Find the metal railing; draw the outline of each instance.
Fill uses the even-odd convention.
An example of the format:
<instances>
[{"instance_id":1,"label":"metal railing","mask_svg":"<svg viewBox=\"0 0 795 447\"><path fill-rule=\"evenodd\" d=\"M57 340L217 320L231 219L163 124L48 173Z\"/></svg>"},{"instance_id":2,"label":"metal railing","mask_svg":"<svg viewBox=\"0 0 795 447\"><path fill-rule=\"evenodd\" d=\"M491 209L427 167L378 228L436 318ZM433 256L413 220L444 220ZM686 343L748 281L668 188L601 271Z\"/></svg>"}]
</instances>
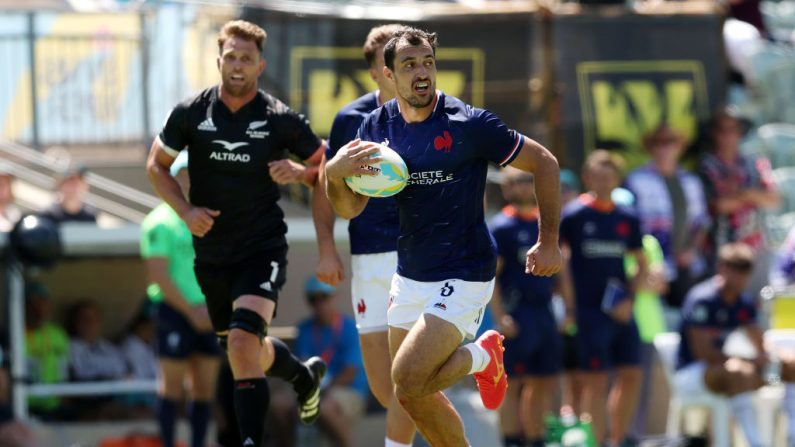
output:
<instances>
[{"instance_id":1,"label":"metal railing","mask_svg":"<svg viewBox=\"0 0 795 447\"><path fill-rule=\"evenodd\" d=\"M86 203L101 211L120 218L130 222L140 223L150 209L162 202L158 197L145 193L105 177L89 172L86 176L86 180L93 190L86 196ZM43 189L52 190L55 183L53 176L58 174L64 167L63 162L43 154L33 149L8 141L0 140L0 156L17 178Z\"/></svg>"}]
</instances>

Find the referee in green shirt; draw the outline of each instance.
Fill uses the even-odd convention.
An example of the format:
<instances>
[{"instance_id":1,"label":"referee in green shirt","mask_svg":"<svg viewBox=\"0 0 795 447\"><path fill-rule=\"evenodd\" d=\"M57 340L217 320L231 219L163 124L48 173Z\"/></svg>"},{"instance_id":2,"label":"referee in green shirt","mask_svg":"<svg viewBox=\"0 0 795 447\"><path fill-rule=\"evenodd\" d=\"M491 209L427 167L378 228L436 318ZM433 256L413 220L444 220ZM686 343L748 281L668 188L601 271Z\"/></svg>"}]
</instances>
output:
<instances>
[{"instance_id":1,"label":"referee in green shirt","mask_svg":"<svg viewBox=\"0 0 795 447\"><path fill-rule=\"evenodd\" d=\"M178 403L182 402L186 374L190 377L188 416L192 431L191 447L204 447L218 370L220 349L210 322L204 296L197 282L194 270L194 252L191 234L186 224L168 204L163 203L151 211L142 223L141 254L146 263L149 285L146 293L156 305L157 349L161 383L158 389L158 419L164 447L174 447L174 430ZM187 198L189 188L187 151L183 151L171 166L171 173L180 185Z\"/></svg>"}]
</instances>

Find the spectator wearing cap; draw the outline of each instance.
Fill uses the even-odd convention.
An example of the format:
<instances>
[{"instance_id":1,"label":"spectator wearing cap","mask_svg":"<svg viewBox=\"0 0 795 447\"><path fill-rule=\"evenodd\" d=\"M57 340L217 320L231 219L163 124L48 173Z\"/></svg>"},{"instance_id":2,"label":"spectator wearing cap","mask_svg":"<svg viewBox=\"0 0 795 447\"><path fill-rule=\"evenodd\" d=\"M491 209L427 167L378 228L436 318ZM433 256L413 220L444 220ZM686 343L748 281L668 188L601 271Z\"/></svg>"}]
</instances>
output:
<instances>
[{"instance_id":1,"label":"spectator wearing cap","mask_svg":"<svg viewBox=\"0 0 795 447\"><path fill-rule=\"evenodd\" d=\"M155 342L156 334L151 307L147 301L134 316L121 336L119 347L129 370L131 379L138 380L155 380L158 376L158 364L155 352ZM142 418L153 419L157 405L155 396L151 393L130 393L122 398L124 405L128 407L132 415Z\"/></svg>"},{"instance_id":2,"label":"spectator wearing cap","mask_svg":"<svg viewBox=\"0 0 795 447\"><path fill-rule=\"evenodd\" d=\"M349 315L344 315L338 310L336 288L320 281L313 276L305 283L305 295L311 310L311 316L298 324L298 333L295 342L295 354L304 360L313 356L321 356L329 367L321 385L322 395L319 422L321 430L332 442L333 446L348 447L353 445L353 424L364 412L369 395L367 382L362 361L355 321ZM282 428L295 426L295 399L275 399L272 406L273 418L277 420L282 431L295 431ZM291 446L292 440L277 443L281 446Z\"/></svg>"},{"instance_id":3,"label":"spectator wearing cap","mask_svg":"<svg viewBox=\"0 0 795 447\"><path fill-rule=\"evenodd\" d=\"M89 299L82 299L72 305L67 314L67 331L70 336L69 370L71 379L78 382L95 381L114 381L126 379L130 372L120 349L102 335L103 315L96 301ZM75 398L72 402L75 416L82 420L116 419L128 416L129 411L111 395L103 396Z\"/></svg>"},{"instance_id":4,"label":"spectator wearing cap","mask_svg":"<svg viewBox=\"0 0 795 447\"><path fill-rule=\"evenodd\" d=\"M71 163L66 169L56 176L56 201L38 214L49 218L58 223L69 222L82 222L97 223L97 213L95 209L84 202L89 190L89 186L85 178L88 171L84 165L77 163Z\"/></svg>"},{"instance_id":5,"label":"spectator wearing cap","mask_svg":"<svg viewBox=\"0 0 795 447\"><path fill-rule=\"evenodd\" d=\"M699 171L704 183L713 224L710 234L710 247L718 247L731 242L742 242L754 249L756 255L755 270L749 282L749 292L755 297L768 282L771 254L765 240L762 221L762 210L777 207L780 199L773 179L769 160L761 156L752 158L740 153L740 144L748 126L728 108L717 111L711 122L709 134L711 146L700 162Z\"/></svg>"},{"instance_id":6,"label":"spectator wearing cap","mask_svg":"<svg viewBox=\"0 0 795 447\"><path fill-rule=\"evenodd\" d=\"M13 206L14 198L12 187L13 177L9 169L0 164L0 232L9 232L21 216L19 210Z\"/></svg>"},{"instance_id":7,"label":"spectator wearing cap","mask_svg":"<svg viewBox=\"0 0 795 447\"><path fill-rule=\"evenodd\" d=\"M68 381L69 339L65 331L59 326L51 321L51 304L49 290L40 282L28 282L25 287L26 307L25 317L26 331L26 353L29 369L28 373L30 380L34 383L58 383ZM30 396L28 402L30 411L40 417L47 419L58 419L63 416L61 399L56 396Z\"/></svg>"},{"instance_id":8,"label":"spectator wearing cap","mask_svg":"<svg viewBox=\"0 0 795 447\"><path fill-rule=\"evenodd\" d=\"M146 292L155 309L156 346L160 376L158 395L157 415L163 447L173 447L175 442L175 425L181 403L185 401L184 395L188 394L188 412L192 435L192 447L204 447L206 438L220 362L221 351L210 321L205 299L194 272L194 251L191 233L187 225L167 203L161 203L146 216L141 226L141 256L145 260L149 285ZM188 168L189 159L187 151L182 151L171 164L170 171L187 198L190 187Z\"/></svg>"},{"instance_id":9,"label":"spectator wearing cap","mask_svg":"<svg viewBox=\"0 0 795 447\"><path fill-rule=\"evenodd\" d=\"M635 204L643 233L653 235L662 247L665 260L665 276L669 286L666 300L672 307L679 307L685 295L694 282L706 273L706 264L700 252L705 240L709 219L703 185L697 176L686 171L680 166L679 161L686 148L684 138L664 123L643 138L643 144L651 158L650 162L628 173L625 185L635 197Z\"/></svg>"},{"instance_id":10,"label":"spectator wearing cap","mask_svg":"<svg viewBox=\"0 0 795 447\"><path fill-rule=\"evenodd\" d=\"M795 226L789 232L785 240L780 247L776 255L775 265L771 275L771 283L775 286L790 286L795 285Z\"/></svg>"}]
</instances>

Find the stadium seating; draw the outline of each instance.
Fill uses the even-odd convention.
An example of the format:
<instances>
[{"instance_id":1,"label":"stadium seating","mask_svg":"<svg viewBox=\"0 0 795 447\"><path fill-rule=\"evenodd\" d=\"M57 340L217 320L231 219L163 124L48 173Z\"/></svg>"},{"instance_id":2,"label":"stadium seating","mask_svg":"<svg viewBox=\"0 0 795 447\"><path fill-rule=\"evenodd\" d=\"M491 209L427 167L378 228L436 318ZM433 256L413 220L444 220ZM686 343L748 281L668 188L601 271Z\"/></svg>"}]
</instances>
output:
<instances>
[{"instance_id":1,"label":"stadium seating","mask_svg":"<svg viewBox=\"0 0 795 447\"><path fill-rule=\"evenodd\" d=\"M795 124L783 123L770 123L762 126L758 129L758 139L762 142L765 152L770 160L773 168L791 167L795 166Z\"/></svg>"},{"instance_id":2,"label":"stadium seating","mask_svg":"<svg viewBox=\"0 0 795 447\"><path fill-rule=\"evenodd\" d=\"M773 170L773 176L777 187L781 196L781 204L779 208L779 213L786 213L795 212L795 166L790 167L782 167Z\"/></svg>"},{"instance_id":3,"label":"stadium seating","mask_svg":"<svg viewBox=\"0 0 795 447\"><path fill-rule=\"evenodd\" d=\"M795 225L795 212L787 212L789 213L777 214L770 214L765 217L766 236L769 246L774 247L779 247L788 236L789 232Z\"/></svg>"}]
</instances>

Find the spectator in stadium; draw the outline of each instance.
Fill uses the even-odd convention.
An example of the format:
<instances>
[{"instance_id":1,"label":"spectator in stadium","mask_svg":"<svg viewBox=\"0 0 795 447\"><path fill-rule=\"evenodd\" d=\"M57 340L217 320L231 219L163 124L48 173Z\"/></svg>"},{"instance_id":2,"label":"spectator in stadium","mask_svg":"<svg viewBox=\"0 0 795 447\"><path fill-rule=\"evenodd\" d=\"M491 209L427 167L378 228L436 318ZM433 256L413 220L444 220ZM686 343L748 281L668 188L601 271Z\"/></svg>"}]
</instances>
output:
<instances>
[{"instance_id":1,"label":"spectator in stadium","mask_svg":"<svg viewBox=\"0 0 795 447\"><path fill-rule=\"evenodd\" d=\"M29 367L28 375L33 383L43 383L47 384L67 382L69 378L68 372L69 354L69 339L65 331L51 320L51 309L50 292L41 282L28 281L25 286L26 310L25 314L26 336L26 355ZM29 408L32 413L43 419L59 419L66 416L61 399L56 396L31 396L28 400Z\"/></svg>"},{"instance_id":2,"label":"spectator in stadium","mask_svg":"<svg viewBox=\"0 0 795 447\"><path fill-rule=\"evenodd\" d=\"M755 250L755 269L749 283L749 293L755 298L762 288L769 283L771 252L765 241L762 211L779 206L780 198L773 179L769 160L761 156L751 158L740 153L740 144L747 126L729 107L718 111L712 118L709 135L711 143L710 151L705 154L700 163L699 170L706 190L709 207L713 220L710 242L710 247L718 247L731 242L743 242Z\"/></svg>"},{"instance_id":3,"label":"spectator in stadium","mask_svg":"<svg viewBox=\"0 0 795 447\"><path fill-rule=\"evenodd\" d=\"M19 210L14 207L14 197L12 187L14 178L7 166L0 164L0 232L6 232L10 231L21 216Z\"/></svg>"},{"instance_id":4,"label":"spectator in stadium","mask_svg":"<svg viewBox=\"0 0 795 447\"><path fill-rule=\"evenodd\" d=\"M10 383L7 369L8 363L5 358L3 346L0 344L0 446L7 447L37 447L38 445L33 432L28 426L19 421L14 419L10 406Z\"/></svg>"},{"instance_id":5,"label":"spectator in stadium","mask_svg":"<svg viewBox=\"0 0 795 447\"><path fill-rule=\"evenodd\" d=\"M120 349L102 336L102 315L99 307L93 300L85 299L77 302L70 308L67 317L67 331L70 336L69 361L70 380L81 382L122 380L130 374L128 368ZM80 419L116 419L128 416L122 405L111 396L100 396L74 399L75 409L75 415Z\"/></svg>"},{"instance_id":6,"label":"spectator in stadium","mask_svg":"<svg viewBox=\"0 0 795 447\"><path fill-rule=\"evenodd\" d=\"M686 148L684 138L665 123L661 123L658 127L643 138L643 144L651 157L650 163L637 168L628 174L625 185L636 197L635 207L641 222L642 233L653 235L661 245L665 257L666 277L669 287L666 301L670 306L678 308L688 290L697 279L706 274L706 264L701 254L709 221L703 185L698 177L686 171L680 166L679 161Z\"/></svg>"},{"instance_id":7,"label":"spectator in stadium","mask_svg":"<svg viewBox=\"0 0 795 447\"><path fill-rule=\"evenodd\" d=\"M157 376L157 361L154 348L155 342L155 326L147 306L142 306L129 325L120 344L120 349L130 373L129 378L136 380L155 380ZM155 395L142 393L126 394L123 398L124 404L129 407L134 415L143 418L153 418L156 405Z\"/></svg>"},{"instance_id":8,"label":"spectator in stadium","mask_svg":"<svg viewBox=\"0 0 795 447\"><path fill-rule=\"evenodd\" d=\"M753 249L744 243L730 243L719 248L716 275L695 286L688 294L682 309L681 341L677 371L674 378L674 384L680 393L691 395L709 393L728 396L735 419L748 439L748 444L753 447L761 446L752 397L754 391L764 384L762 373L771 359L764 349L762 333L757 320L757 306L754 299L746 291L755 259ZM736 329L743 329L758 353L755 359L745 359L727 356L723 351L723 345L728 335ZM775 353L774 357L781 360L781 379L786 382L795 381L795 358L790 354ZM795 440L795 391L792 384L788 383L783 407L788 410L790 422L790 442Z\"/></svg>"},{"instance_id":9,"label":"spectator in stadium","mask_svg":"<svg viewBox=\"0 0 795 447\"><path fill-rule=\"evenodd\" d=\"M166 202L151 211L142 223L141 254L145 261L150 284L147 290L150 300L156 305L158 361L162 380L159 391L158 419L164 447L174 447L174 429L179 406L184 400L186 377L191 379L189 414L192 434L192 447L202 447L205 441L219 367L221 351L211 324L205 299L194 272L195 255L191 233L187 225ZM171 175L177 180L183 193L187 199L190 188L190 180L188 174L188 151L183 151L176 158L170 168Z\"/></svg>"},{"instance_id":10,"label":"spectator in stadium","mask_svg":"<svg viewBox=\"0 0 795 447\"><path fill-rule=\"evenodd\" d=\"M353 445L353 425L363 414L369 394L355 323L352 318L339 312L335 287L322 282L313 276L307 280L305 287L305 296L311 308L311 316L298 324L298 333L295 343L295 352L301 359L319 355L328 364L328 370L321 385L323 398L321 402L319 422L320 428L336 447L349 447ZM287 437L295 431L283 429L287 427L295 427L295 399L291 397L285 399L282 395L272 401L272 414L278 425ZM291 446L290 441L282 442L278 446Z\"/></svg>"},{"instance_id":11,"label":"spectator in stadium","mask_svg":"<svg viewBox=\"0 0 795 447\"><path fill-rule=\"evenodd\" d=\"M788 234L778 251L774 268L771 275L771 283L776 286L780 286L795 285L795 227L793 227Z\"/></svg>"},{"instance_id":12,"label":"spectator in stadium","mask_svg":"<svg viewBox=\"0 0 795 447\"><path fill-rule=\"evenodd\" d=\"M85 178L88 171L83 164L76 162L70 162L68 166L56 176L56 201L38 214L49 218L58 223L69 222L82 222L97 223L97 213L95 209L85 203L85 198L89 191L89 185Z\"/></svg>"},{"instance_id":13,"label":"spectator in stadium","mask_svg":"<svg viewBox=\"0 0 795 447\"><path fill-rule=\"evenodd\" d=\"M767 38L771 38L760 7L763 0L732 0L722 4L727 8L728 16L752 25L758 30L761 35Z\"/></svg>"},{"instance_id":14,"label":"spectator in stadium","mask_svg":"<svg viewBox=\"0 0 795 447\"><path fill-rule=\"evenodd\" d=\"M321 404L319 424L323 430L337 446L352 446L353 423L360 418L364 411L369 394L355 322L352 318L339 312L335 288L319 281L314 276L307 281L305 288L305 295L311 308L312 316L298 324L298 334L295 344L296 353L300 358L307 359L313 356L320 356L328 366L328 372L322 385L324 399Z\"/></svg>"},{"instance_id":15,"label":"spectator in stadium","mask_svg":"<svg viewBox=\"0 0 795 447\"><path fill-rule=\"evenodd\" d=\"M568 257L576 304L577 346L582 382L581 412L591 414L596 441L612 446L633 445L628 438L630 425L634 417L641 379L639 334L633 315L635 296L647 279L647 263L642 248L642 237L639 220L629 208L618 206L612 201L611 193L620 183L623 160L605 150L595 150L587 157L583 169L583 180L589 192L567 206L564 210L560 228L561 244ZM624 255L631 253L638 263L637 274L631 279L626 276ZM616 372L614 384L609 388L609 373L612 369ZM611 427L605 427L608 419Z\"/></svg>"},{"instance_id":16,"label":"spectator in stadium","mask_svg":"<svg viewBox=\"0 0 795 447\"><path fill-rule=\"evenodd\" d=\"M497 245L497 280L489 306L492 310L500 332L505 335L505 369L509 376L506 398L500 409L500 424L504 447L544 447L544 416L552 407L552 401L557 389L557 375L561 369L562 339L551 304L555 279L525 274L525 254L538 238L538 212L532 174L508 166L503 172L502 191L508 205L488 223Z\"/></svg>"},{"instance_id":17,"label":"spectator in stadium","mask_svg":"<svg viewBox=\"0 0 795 447\"><path fill-rule=\"evenodd\" d=\"M149 311L144 307L134 316L120 344L121 351L130 372L130 378L138 380L156 379L157 375L157 364L154 350L155 340L155 326Z\"/></svg>"}]
</instances>

